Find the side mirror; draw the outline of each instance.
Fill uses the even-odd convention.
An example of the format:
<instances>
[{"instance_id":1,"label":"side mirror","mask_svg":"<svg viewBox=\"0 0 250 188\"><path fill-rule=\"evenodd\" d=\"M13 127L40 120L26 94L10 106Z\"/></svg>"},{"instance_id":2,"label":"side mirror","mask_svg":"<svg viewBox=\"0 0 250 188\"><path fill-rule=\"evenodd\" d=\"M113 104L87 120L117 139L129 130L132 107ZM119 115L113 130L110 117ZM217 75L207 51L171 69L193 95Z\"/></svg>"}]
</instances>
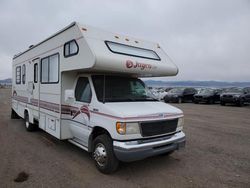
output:
<instances>
[{"instance_id":1,"label":"side mirror","mask_svg":"<svg viewBox=\"0 0 250 188\"><path fill-rule=\"evenodd\" d=\"M74 92L74 90L65 90L65 103L71 103L75 101Z\"/></svg>"}]
</instances>

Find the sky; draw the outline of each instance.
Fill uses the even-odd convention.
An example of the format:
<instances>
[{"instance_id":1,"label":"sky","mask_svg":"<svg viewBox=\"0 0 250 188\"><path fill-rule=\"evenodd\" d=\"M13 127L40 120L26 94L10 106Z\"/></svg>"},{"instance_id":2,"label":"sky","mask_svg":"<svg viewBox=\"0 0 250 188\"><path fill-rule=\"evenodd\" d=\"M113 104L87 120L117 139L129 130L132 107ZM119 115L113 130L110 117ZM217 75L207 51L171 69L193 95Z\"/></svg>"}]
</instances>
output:
<instances>
[{"instance_id":1,"label":"sky","mask_svg":"<svg viewBox=\"0 0 250 188\"><path fill-rule=\"evenodd\" d=\"M57 0L59 1L45 0L41 1L35 0L0 0L0 80L11 77L12 68L11 64L13 55L25 50L32 44L36 44L74 21L93 26L109 31L151 41L158 42L179 68L179 74L174 77L155 78L159 80L206 80L229 81L250 81L250 0L137 0L76 0L72 1L66 0Z\"/></svg>"}]
</instances>

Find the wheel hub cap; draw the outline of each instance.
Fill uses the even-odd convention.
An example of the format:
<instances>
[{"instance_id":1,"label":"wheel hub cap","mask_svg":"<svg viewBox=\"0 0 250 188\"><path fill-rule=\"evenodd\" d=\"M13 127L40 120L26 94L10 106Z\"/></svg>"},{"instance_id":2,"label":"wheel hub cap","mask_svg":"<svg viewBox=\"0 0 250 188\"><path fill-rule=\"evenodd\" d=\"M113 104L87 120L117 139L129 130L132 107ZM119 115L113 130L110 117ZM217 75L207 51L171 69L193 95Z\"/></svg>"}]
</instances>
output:
<instances>
[{"instance_id":1,"label":"wheel hub cap","mask_svg":"<svg viewBox=\"0 0 250 188\"><path fill-rule=\"evenodd\" d=\"M94 152L94 157L95 161L99 164L97 165L104 166L105 164L107 159L107 155L105 147L103 144L100 143L98 144L97 145Z\"/></svg>"}]
</instances>

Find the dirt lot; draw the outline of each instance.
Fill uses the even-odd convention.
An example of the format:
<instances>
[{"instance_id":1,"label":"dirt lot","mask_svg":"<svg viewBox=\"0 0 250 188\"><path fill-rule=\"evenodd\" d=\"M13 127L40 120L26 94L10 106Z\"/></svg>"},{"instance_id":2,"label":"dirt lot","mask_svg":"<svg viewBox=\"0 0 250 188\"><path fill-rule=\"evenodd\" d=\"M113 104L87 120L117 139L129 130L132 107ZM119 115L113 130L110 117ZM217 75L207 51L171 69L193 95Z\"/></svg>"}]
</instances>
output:
<instances>
[{"instance_id":1,"label":"dirt lot","mask_svg":"<svg viewBox=\"0 0 250 188\"><path fill-rule=\"evenodd\" d=\"M65 141L59 141L41 130L33 133L26 132L23 120L10 120L10 90L4 89L0 89L0 179L0 187L89 187L155 187L250 187L250 106L241 107L213 105L205 105L185 104L175 105L184 110L185 116L185 132L187 136L187 144L184 150L176 152L170 156L160 156L147 159L142 161L126 164L122 164L118 172L113 175L103 175L97 171L89 155L84 151L76 147ZM18 174L23 171L28 174L27 180L21 183L18 183L14 181Z\"/></svg>"}]
</instances>

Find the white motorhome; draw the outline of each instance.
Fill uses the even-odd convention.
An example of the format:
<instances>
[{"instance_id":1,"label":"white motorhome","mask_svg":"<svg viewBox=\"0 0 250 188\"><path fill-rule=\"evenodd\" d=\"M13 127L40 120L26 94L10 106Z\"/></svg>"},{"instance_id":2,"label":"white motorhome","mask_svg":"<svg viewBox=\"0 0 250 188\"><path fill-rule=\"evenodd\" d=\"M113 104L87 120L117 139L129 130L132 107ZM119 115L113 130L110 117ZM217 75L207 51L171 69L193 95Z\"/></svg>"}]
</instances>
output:
<instances>
[{"instance_id":1,"label":"white motorhome","mask_svg":"<svg viewBox=\"0 0 250 188\"><path fill-rule=\"evenodd\" d=\"M145 85L138 77L175 76L179 70L158 44L108 32L74 22L48 38L13 57L12 111L12 118L24 118L27 131L33 131L38 127L57 138L62 140L66 140L87 151L92 153L97 168L104 173L110 173L116 170L120 161L128 162L142 159L159 154L169 154L185 145L185 135L182 130L183 126L183 112L172 106L154 99Z\"/></svg>"}]
</instances>

